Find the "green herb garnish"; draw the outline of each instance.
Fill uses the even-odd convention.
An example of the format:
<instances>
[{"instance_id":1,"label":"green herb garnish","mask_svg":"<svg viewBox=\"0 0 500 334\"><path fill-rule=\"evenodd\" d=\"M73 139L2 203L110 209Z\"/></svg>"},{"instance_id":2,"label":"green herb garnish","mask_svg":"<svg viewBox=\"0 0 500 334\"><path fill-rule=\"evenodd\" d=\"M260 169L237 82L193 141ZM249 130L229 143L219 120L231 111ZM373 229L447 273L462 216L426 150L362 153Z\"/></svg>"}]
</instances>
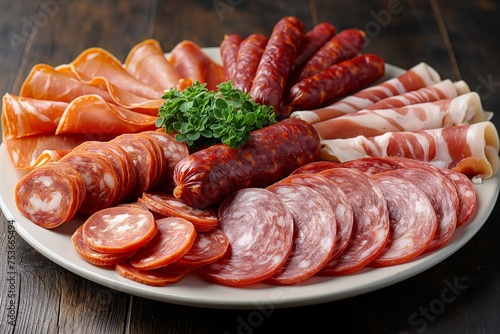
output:
<instances>
[{"instance_id":1,"label":"green herb garnish","mask_svg":"<svg viewBox=\"0 0 500 334\"><path fill-rule=\"evenodd\" d=\"M238 148L241 144L250 139L251 132L276 122L274 111L273 107L259 104L252 100L250 96L241 90L233 87L229 81L217 85L218 91L208 91L205 84L197 82L182 91L172 88L164 94L163 99L168 100L159 108L159 117L156 122L156 127L164 127L168 133L174 131L176 140L187 143L189 148L210 146L218 142L222 142L233 148Z\"/></svg>"}]
</instances>

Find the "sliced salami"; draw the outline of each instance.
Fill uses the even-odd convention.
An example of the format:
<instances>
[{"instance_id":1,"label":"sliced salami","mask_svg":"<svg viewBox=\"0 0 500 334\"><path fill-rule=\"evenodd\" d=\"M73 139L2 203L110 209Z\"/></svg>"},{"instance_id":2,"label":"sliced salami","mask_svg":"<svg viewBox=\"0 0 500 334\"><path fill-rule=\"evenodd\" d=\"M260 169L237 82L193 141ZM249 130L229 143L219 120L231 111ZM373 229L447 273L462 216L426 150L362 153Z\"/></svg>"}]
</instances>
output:
<instances>
[{"instance_id":1,"label":"sliced salami","mask_svg":"<svg viewBox=\"0 0 500 334\"><path fill-rule=\"evenodd\" d=\"M115 271L121 276L128 279L144 284L152 286L164 286L168 284L173 284L181 281L185 274L171 274L162 272L159 270L139 270L134 267L129 263L126 262L115 265Z\"/></svg>"},{"instance_id":2,"label":"sliced salami","mask_svg":"<svg viewBox=\"0 0 500 334\"><path fill-rule=\"evenodd\" d=\"M193 225L188 221L182 218L176 217L168 217L156 220L156 223L158 231L154 238L138 250L136 254L130 259L130 263L136 268L142 270L147 270L156 269L167 265L179 259L186 254L193 244L196 237L196 232Z\"/></svg>"},{"instance_id":3,"label":"sliced salami","mask_svg":"<svg viewBox=\"0 0 500 334\"><path fill-rule=\"evenodd\" d=\"M121 206L117 206L101 210L91 215L84 223L82 232L85 243L92 249L99 252L108 253L122 253L137 249L147 244L157 233L157 225L151 213L139 208Z\"/></svg>"},{"instance_id":4,"label":"sliced salami","mask_svg":"<svg viewBox=\"0 0 500 334\"><path fill-rule=\"evenodd\" d=\"M219 229L214 229L209 231L197 233L194 243L187 253L181 258L174 262L172 265L178 268L193 270L195 269L216 261L222 257L226 252L229 246L229 241L226 235Z\"/></svg>"},{"instance_id":5,"label":"sliced salami","mask_svg":"<svg viewBox=\"0 0 500 334\"><path fill-rule=\"evenodd\" d=\"M83 259L92 264L99 266L109 266L117 264L128 260L136 251L135 249L122 253L117 253L113 254L97 252L88 247L84 240L82 231L84 226L80 226L73 234L71 238L72 243L74 247Z\"/></svg>"},{"instance_id":6,"label":"sliced salami","mask_svg":"<svg viewBox=\"0 0 500 334\"><path fill-rule=\"evenodd\" d=\"M286 285L298 283L312 276L324 266L330 259L335 248L336 234L336 224L335 213L329 203L322 194L310 187L298 184L288 183L278 183L266 188L270 191L276 194L290 211L293 217L294 227L293 249L287 260L280 270L266 281L273 284Z\"/></svg>"},{"instance_id":7,"label":"sliced salami","mask_svg":"<svg viewBox=\"0 0 500 334\"><path fill-rule=\"evenodd\" d=\"M75 216L84 200L86 193L85 181L76 168L69 164L58 162L50 162L35 169L21 178L16 185L14 193L16 206L22 214L34 223L45 228L54 228L68 221Z\"/></svg>"},{"instance_id":8,"label":"sliced salami","mask_svg":"<svg viewBox=\"0 0 500 334\"><path fill-rule=\"evenodd\" d=\"M344 166L340 163L332 161L315 161L307 164L296 169L292 174L314 174L332 168L339 168Z\"/></svg>"},{"instance_id":9,"label":"sliced salami","mask_svg":"<svg viewBox=\"0 0 500 334\"><path fill-rule=\"evenodd\" d=\"M259 282L272 276L282 267L292 250L293 238L293 216L277 195L267 190L260 188L246 188L230 194L221 205L219 209L220 229L228 238L230 246L228 250L222 258L217 261L199 269L202 276L211 281L230 286L239 286Z\"/></svg>"},{"instance_id":10,"label":"sliced salami","mask_svg":"<svg viewBox=\"0 0 500 334\"><path fill-rule=\"evenodd\" d=\"M120 194L120 188L118 176L115 168L108 158L90 153L81 152L77 153L65 155L60 161L70 164L76 168L85 181L86 195L79 209L80 212L87 214L92 214L104 208L110 207L118 202Z\"/></svg>"},{"instance_id":11,"label":"sliced salami","mask_svg":"<svg viewBox=\"0 0 500 334\"><path fill-rule=\"evenodd\" d=\"M345 168L355 169L368 175L373 175L379 173L396 169L401 168L401 166L398 162L391 160L387 158L377 157L367 157L353 160L342 163Z\"/></svg>"},{"instance_id":12,"label":"sliced salami","mask_svg":"<svg viewBox=\"0 0 500 334\"><path fill-rule=\"evenodd\" d=\"M337 184L318 174L295 174L284 179L280 182L286 182L304 185L310 187L323 195L327 199L335 214L336 226L336 234L335 247L330 259L332 260L342 253L347 246L351 235L353 224L353 212L352 207L347 197Z\"/></svg>"},{"instance_id":13,"label":"sliced salami","mask_svg":"<svg viewBox=\"0 0 500 334\"><path fill-rule=\"evenodd\" d=\"M389 213L390 227L390 231L388 243L379 255L370 264L370 266L381 267L395 265L408 262L418 256L426 249L433 238L438 224L437 216L429 199L423 191L409 181L382 173L372 176L372 179L375 183L382 191L387 203Z\"/></svg>"},{"instance_id":14,"label":"sliced salami","mask_svg":"<svg viewBox=\"0 0 500 334\"><path fill-rule=\"evenodd\" d=\"M425 252L429 252L437 249L441 247L449 241L453 235L456 228L457 220L457 213L459 200L455 186L448 178L435 169L419 167L409 167L397 169L392 171L384 172L385 174L401 178L411 182L424 192L431 202L438 218L438 226L433 239L428 246Z\"/></svg>"},{"instance_id":15,"label":"sliced salami","mask_svg":"<svg viewBox=\"0 0 500 334\"><path fill-rule=\"evenodd\" d=\"M349 199L353 210L354 218L353 229L351 235L351 239L346 249L335 259L326 264L318 273L322 275L343 275L352 273L364 267L378 256L386 244L389 236L389 215L386 201L380 188L376 186L369 176L359 171L343 168L337 168L324 171L319 174L336 183L342 189Z\"/></svg>"},{"instance_id":16,"label":"sliced salami","mask_svg":"<svg viewBox=\"0 0 500 334\"><path fill-rule=\"evenodd\" d=\"M216 213L211 209L207 208L203 209L198 209L191 206L186 203L181 199L176 198L173 194L169 194L162 192L144 192L139 201L150 209L150 210L165 216L172 216L181 217L191 222L197 231L207 231L219 226L219 220Z\"/></svg>"}]
</instances>

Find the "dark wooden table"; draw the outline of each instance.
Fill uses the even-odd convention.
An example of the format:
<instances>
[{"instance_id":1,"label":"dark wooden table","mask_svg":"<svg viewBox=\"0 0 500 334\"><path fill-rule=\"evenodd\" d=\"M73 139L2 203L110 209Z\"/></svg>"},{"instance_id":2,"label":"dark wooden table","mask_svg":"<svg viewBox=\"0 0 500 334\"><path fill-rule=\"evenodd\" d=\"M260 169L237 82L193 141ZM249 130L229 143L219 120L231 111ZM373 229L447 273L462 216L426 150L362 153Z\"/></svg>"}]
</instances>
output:
<instances>
[{"instance_id":1,"label":"dark wooden table","mask_svg":"<svg viewBox=\"0 0 500 334\"><path fill-rule=\"evenodd\" d=\"M72 60L84 49L94 46L103 47L122 60L135 44L147 38L156 38L167 52L183 39L190 39L202 46L218 46L225 33L237 33L244 36L254 32L269 34L274 24L283 16L294 15L300 18L308 28L321 21L333 23L340 29L354 27L365 29L369 42L365 50L383 55L387 62L406 69L423 60L437 69L443 78L462 79L481 95L485 110L500 110L500 51L498 35L500 28L500 0L458 1L431 0L411 1L333 1L323 0L266 2L262 0L168 1L133 0L129 1L28 0L18 1L1 0L0 8L0 91L16 94L33 64L44 63L55 66ZM0 333L295 333L497 333L500 328L500 238L499 211L498 205L481 230L458 252L427 271L397 284L355 297L319 305L273 310L263 313L253 310L227 310L190 307L149 300L110 289L77 276L45 258L15 233L9 233L9 224L2 214L0 223ZM444 299L444 292L453 291L454 296ZM498 128L500 119L497 114L493 119ZM8 266L12 258L15 262L13 269Z\"/></svg>"}]
</instances>

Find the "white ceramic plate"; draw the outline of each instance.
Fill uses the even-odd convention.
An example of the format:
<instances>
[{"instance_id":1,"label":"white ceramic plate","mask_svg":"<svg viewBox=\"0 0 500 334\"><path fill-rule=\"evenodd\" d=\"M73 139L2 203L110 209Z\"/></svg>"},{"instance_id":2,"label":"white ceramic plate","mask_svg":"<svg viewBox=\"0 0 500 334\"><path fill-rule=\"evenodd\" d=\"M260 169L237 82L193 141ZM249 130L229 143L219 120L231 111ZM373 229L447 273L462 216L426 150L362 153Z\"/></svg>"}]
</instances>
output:
<instances>
[{"instance_id":1,"label":"white ceramic plate","mask_svg":"<svg viewBox=\"0 0 500 334\"><path fill-rule=\"evenodd\" d=\"M367 268L351 275L331 278L313 277L299 285L291 286L276 286L264 284L258 284L247 287L235 288L215 284L204 281L195 275L188 275L179 283L163 287L152 287L123 278L112 270L100 268L89 263L82 259L72 245L70 238L77 226L82 223L82 219L76 218L64 225L52 230L42 228L34 224L20 214L15 205L14 194L15 185L23 174L12 168L5 145L0 145L0 206L8 220L12 220L18 234L40 253L64 268L80 276L107 287L120 291L150 299L178 304L202 307L243 309L260 308L266 309L310 305L342 299L373 291L401 281L420 273L435 265L454 253L474 236L487 220L496 202L498 196L500 179L499 175L475 186L478 197L478 207L475 215L470 223L457 229L453 238L446 246L432 253L405 264L384 268ZM399 75L402 70L388 64L385 79ZM215 59L219 59L218 48L207 48L206 52Z\"/></svg>"}]
</instances>

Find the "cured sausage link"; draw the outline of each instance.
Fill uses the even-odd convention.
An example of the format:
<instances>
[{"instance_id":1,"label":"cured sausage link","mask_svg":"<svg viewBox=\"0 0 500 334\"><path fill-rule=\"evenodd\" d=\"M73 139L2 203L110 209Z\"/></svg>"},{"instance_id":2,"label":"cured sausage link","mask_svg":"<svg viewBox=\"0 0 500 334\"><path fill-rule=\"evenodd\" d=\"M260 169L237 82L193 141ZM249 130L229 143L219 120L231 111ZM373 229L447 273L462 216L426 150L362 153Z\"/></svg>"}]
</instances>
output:
<instances>
[{"instance_id":1,"label":"cured sausage link","mask_svg":"<svg viewBox=\"0 0 500 334\"><path fill-rule=\"evenodd\" d=\"M174 190L175 197L181 198L190 205L197 208L203 208L219 202L232 192L246 187L265 187L285 177L299 167L318 159L320 150L319 137L310 124L304 121L296 119L287 119L253 132L250 140L237 149L231 148L224 144L217 144L194 153L179 162L174 171L174 180L177 186Z\"/></svg>"},{"instance_id":2,"label":"cured sausage link","mask_svg":"<svg viewBox=\"0 0 500 334\"><path fill-rule=\"evenodd\" d=\"M256 102L275 107L278 111L281 106L282 98L291 67L294 63L296 58L298 49L303 38L304 32L304 26L302 22L295 17L285 17L279 21L275 26L264 51L260 62L249 94Z\"/></svg>"},{"instance_id":3,"label":"cured sausage link","mask_svg":"<svg viewBox=\"0 0 500 334\"><path fill-rule=\"evenodd\" d=\"M268 41L267 37L261 34L252 34L243 40L238 51L236 69L233 78L233 86L238 88L247 93L251 90L252 85L259 63Z\"/></svg>"},{"instance_id":4,"label":"cured sausage link","mask_svg":"<svg viewBox=\"0 0 500 334\"><path fill-rule=\"evenodd\" d=\"M220 52L225 74L227 80L233 80L236 69L237 60L238 52L240 45L243 39L240 35L236 34L228 34L230 35L225 35L223 40L220 45Z\"/></svg>"},{"instance_id":5,"label":"cured sausage link","mask_svg":"<svg viewBox=\"0 0 500 334\"><path fill-rule=\"evenodd\" d=\"M291 69L292 72L299 68L303 65L330 39L335 35L336 31L336 27L327 22L323 22L316 25L309 31L305 34L303 39L294 64Z\"/></svg>"}]
</instances>

